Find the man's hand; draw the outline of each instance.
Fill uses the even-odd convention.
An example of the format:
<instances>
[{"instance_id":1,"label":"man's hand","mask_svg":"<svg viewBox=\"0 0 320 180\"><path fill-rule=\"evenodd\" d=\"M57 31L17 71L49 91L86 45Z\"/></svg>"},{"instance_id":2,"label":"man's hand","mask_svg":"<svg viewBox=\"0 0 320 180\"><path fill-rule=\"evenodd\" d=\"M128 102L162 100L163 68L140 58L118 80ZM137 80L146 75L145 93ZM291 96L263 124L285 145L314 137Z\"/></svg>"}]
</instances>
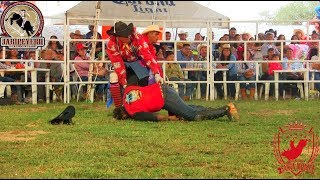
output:
<instances>
[{"instance_id":1,"label":"man's hand","mask_svg":"<svg viewBox=\"0 0 320 180\"><path fill-rule=\"evenodd\" d=\"M167 115L157 114L156 113L157 120L160 121L168 121L169 117Z\"/></svg>"},{"instance_id":2,"label":"man's hand","mask_svg":"<svg viewBox=\"0 0 320 180\"><path fill-rule=\"evenodd\" d=\"M172 121L176 121L180 120L177 116L173 115L174 116L169 116L169 120Z\"/></svg>"},{"instance_id":3,"label":"man's hand","mask_svg":"<svg viewBox=\"0 0 320 180\"><path fill-rule=\"evenodd\" d=\"M159 83L163 84L164 82L163 78L158 74L155 74L155 79L157 83Z\"/></svg>"},{"instance_id":4,"label":"man's hand","mask_svg":"<svg viewBox=\"0 0 320 180\"><path fill-rule=\"evenodd\" d=\"M126 83L125 85L123 85L124 90L127 86Z\"/></svg>"}]
</instances>

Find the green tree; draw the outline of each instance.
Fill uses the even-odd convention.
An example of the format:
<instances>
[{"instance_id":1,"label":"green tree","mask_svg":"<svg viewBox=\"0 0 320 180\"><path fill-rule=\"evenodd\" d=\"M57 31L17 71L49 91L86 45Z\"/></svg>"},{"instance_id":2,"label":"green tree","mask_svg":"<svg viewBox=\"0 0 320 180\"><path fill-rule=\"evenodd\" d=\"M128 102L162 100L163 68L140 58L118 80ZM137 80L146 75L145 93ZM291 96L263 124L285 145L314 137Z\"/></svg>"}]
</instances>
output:
<instances>
[{"instance_id":1,"label":"green tree","mask_svg":"<svg viewBox=\"0 0 320 180\"><path fill-rule=\"evenodd\" d=\"M272 13L268 11L264 11L259 14L260 16L263 20L282 21L293 20L297 20L297 21L292 23L292 24L299 25L302 23L298 21L300 20L307 20L311 19L316 16L315 8L320 4L318 1L296 1L291 3L290 3L281 7L274 13ZM280 24L282 23L278 23L276 24Z\"/></svg>"}]
</instances>

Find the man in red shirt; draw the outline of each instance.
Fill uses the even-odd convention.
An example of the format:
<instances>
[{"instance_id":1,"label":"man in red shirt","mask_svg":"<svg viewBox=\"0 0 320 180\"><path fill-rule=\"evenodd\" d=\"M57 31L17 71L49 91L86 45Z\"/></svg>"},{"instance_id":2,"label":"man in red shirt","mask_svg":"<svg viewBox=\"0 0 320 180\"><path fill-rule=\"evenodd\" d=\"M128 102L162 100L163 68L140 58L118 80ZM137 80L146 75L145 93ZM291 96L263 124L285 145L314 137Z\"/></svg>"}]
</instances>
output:
<instances>
[{"instance_id":1,"label":"man in red shirt","mask_svg":"<svg viewBox=\"0 0 320 180\"><path fill-rule=\"evenodd\" d=\"M142 36L147 43L149 47L149 51L155 60L156 58L157 62L159 59L157 56L157 52L155 46L158 41L159 37L159 35L162 31L160 29L158 25L151 25L147 27L146 28L142 33ZM158 67L160 71L160 76L163 77L163 72L160 64L158 62ZM149 84L153 83L152 80L154 77L151 73L149 79Z\"/></svg>"},{"instance_id":2,"label":"man in red shirt","mask_svg":"<svg viewBox=\"0 0 320 180\"><path fill-rule=\"evenodd\" d=\"M143 86L147 85L147 77L149 74L147 68L149 68L156 78L158 82L164 82L160 75L160 71L158 67L157 62L152 54L149 49L149 45L142 36L134 30L132 22L128 25L120 21L107 32L110 37L108 38L107 47L106 51L113 65L114 69L118 76L119 83L123 86L125 86L128 84L127 80L131 80L128 76L136 76L132 81L133 85L137 80L139 85Z\"/></svg>"},{"instance_id":3,"label":"man in red shirt","mask_svg":"<svg viewBox=\"0 0 320 180\"><path fill-rule=\"evenodd\" d=\"M216 109L212 108L208 108L201 106L188 105L184 102L173 88L164 84L154 83L154 84L142 87L134 85L126 87L124 91L123 102L123 106L114 109L113 113L114 118L119 120L123 119L132 118L136 120L149 121L176 120L175 118L170 118L167 116L154 114L162 109L167 110L176 116L184 119L190 121L196 120L215 119L227 115L230 120L234 119L238 121L239 117L236 108L232 102L227 105Z\"/></svg>"},{"instance_id":4,"label":"man in red shirt","mask_svg":"<svg viewBox=\"0 0 320 180\"><path fill-rule=\"evenodd\" d=\"M120 89L120 85L125 88L129 84L134 84L138 83L139 86L144 86L148 85L149 79L149 68L154 76L156 82L163 83L163 79L160 75L160 70L154 55L151 54L148 43L144 39L141 34L138 33L134 30L132 22L128 25L120 21L119 20L111 29L106 32L110 37L108 38L106 51L111 61L115 71L116 75L111 76L115 78L110 78L110 84L111 82L110 90L113 98L117 103L121 96ZM116 108L120 106L120 104L115 104Z\"/></svg>"}]
</instances>

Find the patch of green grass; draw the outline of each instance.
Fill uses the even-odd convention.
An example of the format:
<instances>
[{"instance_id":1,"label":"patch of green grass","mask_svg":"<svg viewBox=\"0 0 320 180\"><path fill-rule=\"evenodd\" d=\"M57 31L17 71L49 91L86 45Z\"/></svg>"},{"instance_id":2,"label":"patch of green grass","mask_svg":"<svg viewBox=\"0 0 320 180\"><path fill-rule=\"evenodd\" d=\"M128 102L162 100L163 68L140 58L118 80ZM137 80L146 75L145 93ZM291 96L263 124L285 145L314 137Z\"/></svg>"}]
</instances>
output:
<instances>
[{"instance_id":1,"label":"patch of green grass","mask_svg":"<svg viewBox=\"0 0 320 180\"><path fill-rule=\"evenodd\" d=\"M296 178L290 173L278 174L277 169L279 165L273 153L273 138L279 128L287 124L297 121L313 127L318 136L320 131L319 121L320 117L319 101L242 101L236 102L241 118L239 122L231 122L225 117L214 120L191 122L182 121L166 122L142 122L130 120L120 121L112 119L112 108L107 110L104 103L72 103L76 109L76 115L73 119L74 125L51 125L47 122L60 114L68 105L59 103L32 105L4 106L0 107L0 178ZM228 101L190 101L193 104L216 107L225 105ZM316 171L313 175L303 172L297 178L313 178L320 177L320 170L319 157L315 162ZM25 132L34 132L34 134L29 134ZM18 140L18 138L25 138L25 140Z\"/></svg>"}]
</instances>

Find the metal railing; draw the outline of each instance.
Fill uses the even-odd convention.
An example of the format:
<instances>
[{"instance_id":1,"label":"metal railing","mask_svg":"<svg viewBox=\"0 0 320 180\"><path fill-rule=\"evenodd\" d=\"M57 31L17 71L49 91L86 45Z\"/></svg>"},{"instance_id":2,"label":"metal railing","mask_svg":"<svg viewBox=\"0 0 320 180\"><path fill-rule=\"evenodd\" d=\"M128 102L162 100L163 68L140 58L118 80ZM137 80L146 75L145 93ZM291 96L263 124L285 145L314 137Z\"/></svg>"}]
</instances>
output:
<instances>
[{"instance_id":1,"label":"metal railing","mask_svg":"<svg viewBox=\"0 0 320 180\"><path fill-rule=\"evenodd\" d=\"M214 81L214 65L218 63L232 63L229 61L213 61L212 46L221 43L244 43L244 53L248 48L247 43L265 43L270 42L274 43L279 42L281 43L280 51L281 55L279 61L262 61L264 60L253 61L256 66L256 72L259 72L259 63L283 62L283 50L284 46L283 43L288 42L318 42L318 52L320 48L320 40L309 40L309 36L307 36L307 40L280 40L268 41L264 40L262 41L257 39L254 41L216 41L212 40L212 24L217 23L256 23L256 37L258 37L258 29L259 23L268 22L272 21L206 21L180 20L166 20L168 21L160 20L133 20L123 19L123 21L137 22L142 21L150 22L150 24L156 22L161 23L164 30L168 24L174 22L193 23L202 24L207 31L207 40L201 41L169 41L161 40L158 42L170 42L174 43L175 60L177 60L177 43L185 42L192 43L204 43L207 47L207 61L200 62L196 61L191 62L189 61L161 61L160 63L201 63L206 64L207 80L205 81L184 81L184 83L207 83L207 92L208 92L213 93L215 83L266 83L264 82L273 83L287 83L291 82L316 83L320 83L319 80L304 79L303 81L271 81L259 80L259 73L256 73L256 79L253 81L220 81L218 82ZM39 57L39 50L36 51L36 60L33 62L52 63L61 63L63 66L63 72L64 82L52 82L48 83L44 82L38 82L37 85L44 85L48 84L53 85L64 85L64 103L70 103L70 85L79 83L70 81L70 63L79 62L74 60L70 59L70 43L74 41L83 42L92 42L94 41L102 43L102 49L106 49L105 45L108 41L105 39L100 39L96 40L88 39L70 39L68 30L71 20L81 20L84 18L76 17L67 17L67 19L64 23L64 39L51 39L45 41L63 41L64 47L64 61L40 60ZM110 60L105 59L105 51L102 51L102 60L84 60L80 62L103 63L111 63ZM320 59L316 60L299 60L294 62L302 62L306 64L306 68L309 72L309 63L320 63ZM5 55L5 51L3 51L3 57L0 61L4 62L8 61L15 62L30 62L30 60L10 59L4 59ZM32 85L32 82L20 82L8 83L0 82L0 84L13 85ZM99 21L110 21L115 23L122 19L99 19ZM306 22L307 34L309 34L309 27L311 23L311 20L303 20ZM244 61L237 61L231 62L237 64L246 62L247 56L245 52L244 54ZM105 82L92 82L89 84L102 84ZM95 18L86 18L86 20L95 20ZM181 81L169 81L175 83L181 83ZM297 22L296 20L294 21L281 21L284 22ZM163 33L163 39L165 39L165 33ZM209 100L208 93L206 99ZM210 95L210 100L215 100L211 97ZM87 84L90 82L81 82ZM165 74L165 68L164 70L164 76Z\"/></svg>"}]
</instances>

